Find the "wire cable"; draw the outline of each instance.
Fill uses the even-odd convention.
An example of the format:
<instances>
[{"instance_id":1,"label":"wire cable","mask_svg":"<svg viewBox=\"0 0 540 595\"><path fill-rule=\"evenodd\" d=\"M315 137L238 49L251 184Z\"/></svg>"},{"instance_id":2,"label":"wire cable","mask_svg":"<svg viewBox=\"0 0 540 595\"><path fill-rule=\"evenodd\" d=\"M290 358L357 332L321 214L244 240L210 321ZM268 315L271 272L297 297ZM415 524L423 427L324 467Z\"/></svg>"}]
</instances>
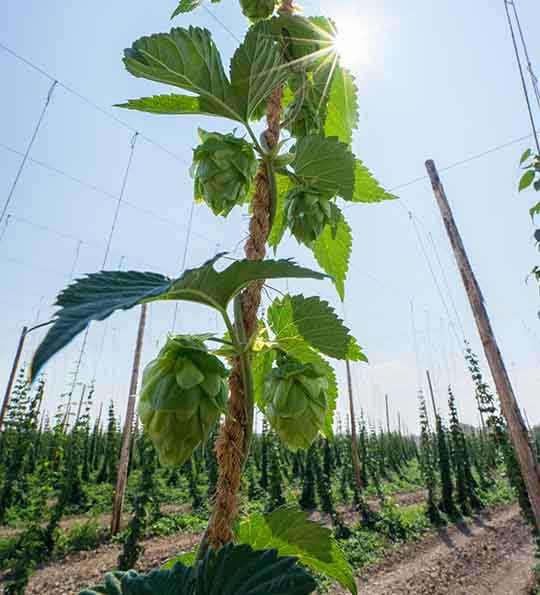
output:
<instances>
[{"instance_id":1,"label":"wire cable","mask_svg":"<svg viewBox=\"0 0 540 595\"><path fill-rule=\"evenodd\" d=\"M530 122L538 154L540 154L540 141L538 135L534 116L530 99L520 55L509 7L511 3L509 0L504 0L504 4L511 35L513 45L516 59L520 75L523 90Z\"/></svg>"},{"instance_id":2,"label":"wire cable","mask_svg":"<svg viewBox=\"0 0 540 595\"><path fill-rule=\"evenodd\" d=\"M57 84L57 80L53 80L46 97L45 102L32 135L25 152L21 163L19 167L14 180L11 186L7 197L0 214L0 225L7 213L8 208L12 200L16 187L23 172L31 150L39 132L49 106L52 96Z\"/></svg>"}]
</instances>

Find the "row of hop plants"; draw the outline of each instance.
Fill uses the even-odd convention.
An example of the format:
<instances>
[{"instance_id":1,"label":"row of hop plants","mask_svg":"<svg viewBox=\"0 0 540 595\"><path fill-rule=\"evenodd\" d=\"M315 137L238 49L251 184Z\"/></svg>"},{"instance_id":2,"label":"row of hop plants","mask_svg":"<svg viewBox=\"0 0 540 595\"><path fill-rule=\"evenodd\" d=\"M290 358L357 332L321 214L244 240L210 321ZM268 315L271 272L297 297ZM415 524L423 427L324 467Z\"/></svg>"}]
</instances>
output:
<instances>
[{"instance_id":1,"label":"row of hop plants","mask_svg":"<svg viewBox=\"0 0 540 595\"><path fill-rule=\"evenodd\" d=\"M388 519L375 513L366 503L366 495L380 500L380 510L390 510L391 500L387 495L390 482L413 489L426 485L428 493L428 514L432 524L473 512L482 507L484 494L491 488L500 465L511 451L499 418L495 416L493 397L482 380L477 361L470 353L481 414L486 417L485 429L476 433L464 430L459 421L453 395L449 393L449 420L447 425L438 415L433 429L429 426L424 402L421 411L423 422L421 440L395 432L383 432L369 426L362 417L357 422L362 485L359 491L352 468L351 437L338 420L338 431L332 440L317 438L307 451L291 449L263 419L263 432L255 435L242 482L242 510L271 512L283 505L297 505L310 513L316 510L328 515L335 537L345 541L351 537L351 528L345 525L342 513L353 508L359 511L362 524L377 531L390 531L394 538L406 534L393 515ZM3 557L2 564L8 570L10 593L22 593L32 568L57 552L63 539L57 524L64 513L87 511L95 497L95 485L108 486L101 510L110 510L120 436L119 424L111 405L103 430L97 420L90 422L89 413L93 395L91 390L78 421L66 425L63 409L58 410L56 425L51 428L46 420L38 425L39 409L44 397L45 384L42 380L32 392L22 373L15 389L2 446L0 464L3 479L0 492L3 502L10 492L16 496L8 515L18 519L24 514L27 530L12 544L11 555ZM158 462L155 450L146 437L136 435L130 463L129 499L132 519L121 537L123 550L118 562L118 569L128 570L142 553L141 540L152 532L187 526L172 520L159 524L160 506L163 502L186 503L199 518L204 517L215 493L218 475L217 457L213 449L199 446L181 466L169 467ZM44 514L48 503L61 488L63 497L49 514ZM410 476L418 461L422 470L424 482ZM106 457L112 457L111 474L103 474ZM16 482L9 481L9 468L19 468ZM93 464L86 462L94 459L96 452L101 453ZM517 469L514 459L510 469Z\"/></svg>"}]
</instances>

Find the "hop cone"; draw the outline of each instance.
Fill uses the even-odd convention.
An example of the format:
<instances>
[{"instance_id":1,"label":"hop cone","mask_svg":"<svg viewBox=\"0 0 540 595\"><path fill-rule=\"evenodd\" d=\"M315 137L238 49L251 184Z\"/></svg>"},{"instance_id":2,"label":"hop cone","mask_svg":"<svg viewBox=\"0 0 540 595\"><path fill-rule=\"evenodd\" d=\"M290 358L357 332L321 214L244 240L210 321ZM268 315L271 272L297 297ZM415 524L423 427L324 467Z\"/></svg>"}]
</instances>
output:
<instances>
[{"instance_id":1,"label":"hop cone","mask_svg":"<svg viewBox=\"0 0 540 595\"><path fill-rule=\"evenodd\" d=\"M253 21L269 18L274 12L276 4L276 0L240 0L240 2L243 14L248 18Z\"/></svg>"},{"instance_id":2,"label":"hop cone","mask_svg":"<svg viewBox=\"0 0 540 595\"><path fill-rule=\"evenodd\" d=\"M139 408L139 415L145 429L154 443L162 463L166 465L181 465L189 458L196 447L207 439L225 405L228 393L227 370L219 359L208 352L203 342L198 337L184 336L176 336L169 339L156 358L148 364L144 370Z\"/></svg>"},{"instance_id":3,"label":"hop cone","mask_svg":"<svg viewBox=\"0 0 540 595\"><path fill-rule=\"evenodd\" d=\"M327 398L328 382L325 376L318 371L316 367L311 364L305 365L293 360L288 359L279 363L266 377L263 392L263 401L265 405L265 413L273 428L292 450L307 449L315 439L319 431L323 429L328 406Z\"/></svg>"},{"instance_id":4,"label":"hop cone","mask_svg":"<svg viewBox=\"0 0 540 595\"><path fill-rule=\"evenodd\" d=\"M335 226L332 205L330 201L333 197L327 193L321 192L314 188L307 186L298 186L289 191L285 199L285 214L288 226L291 232L299 243L303 243L307 245L318 239L327 224Z\"/></svg>"},{"instance_id":5,"label":"hop cone","mask_svg":"<svg viewBox=\"0 0 540 595\"><path fill-rule=\"evenodd\" d=\"M234 206L241 204L245 201L257 170L257 161L251 144L231 134L209 133L199 129L200 138L203 142L194 151L193 163L191 173L195 181L195 200L204 200L210 207L215 215L227 216Z\"/></svg>"}]
</instances>

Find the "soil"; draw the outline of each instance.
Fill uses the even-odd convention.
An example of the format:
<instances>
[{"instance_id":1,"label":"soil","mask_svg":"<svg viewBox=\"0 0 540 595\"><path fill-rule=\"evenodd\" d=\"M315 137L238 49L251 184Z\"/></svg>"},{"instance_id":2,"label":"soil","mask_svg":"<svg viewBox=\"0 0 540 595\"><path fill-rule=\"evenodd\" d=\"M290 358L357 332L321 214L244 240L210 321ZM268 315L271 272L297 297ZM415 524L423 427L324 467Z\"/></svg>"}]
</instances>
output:
<instances>
[{"instance_id":1,"label":"soil","mask_svg":"<svg viewBox=\"0 0 540 595\"><path fill-rule=\"evenodd\" d=\"M511 505L479 516L469 521L431 534L420 541L397 547L382 561L370 569L366 576L358 580L360 594L369 595L521 595L526 593L530 584L533 553L529 529L521 519L517 505ZM106 571L114 567L121 547L109 543L94 551L72 554L61 562L49 565L35 572L27 591L27 595L76 595L80 589L98 583ZM183 534L164 538L154 538L144 542L145 550L137 569L145 571L158 566L179 552L190 550L200 540L198 535ZM340 590L334 590L335 595L345 593Z\"/></svg>"}]
</instances>

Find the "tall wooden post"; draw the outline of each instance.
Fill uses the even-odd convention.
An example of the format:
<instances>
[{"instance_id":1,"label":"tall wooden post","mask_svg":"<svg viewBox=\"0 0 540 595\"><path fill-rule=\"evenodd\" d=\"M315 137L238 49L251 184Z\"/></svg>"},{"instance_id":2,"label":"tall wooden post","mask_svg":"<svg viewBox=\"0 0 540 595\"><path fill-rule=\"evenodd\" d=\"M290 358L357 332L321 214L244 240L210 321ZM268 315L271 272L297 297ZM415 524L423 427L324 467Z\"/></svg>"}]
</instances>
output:
<instances>
[{"instance_id":1,"label":"tall wooden post","mask_svg":"<svg viewBox=\"0 0 540 595\"><path fill-rule=\"evenodd\" d=\"M511 438L526 486L534 517L537 530L540 530L540 477L519 407L485 307L484 299L468 258L434 162L429 160L426 165L433 189L466 291L500 401L502 412L506 420Z\"/></svg>"},{"instance_id":2,"label":"tall wooden post","mask_svg":"<svg viewBox=\"0 0 540 595\"><path fill-rule=\"evenodd\" d=\"M429 390L432 404L434 415L436 419L438 415L438 412L435 401L433 388L432 384L431 377L429 370L426 370L426 375L427 377Z\"/></svg>"},{"instance_id":3,"label":"tall wooden post","mask_svg":"<svg viewBox=\"0 0 540 595\"><path fill-rule=\"evenodd\" d=\"M387 432L389 435L390 431L390 424L389 409L388 398L388 394L385 394L385 402L386 416L386 420Z\"/></svg>"},{"instance_id":4,"label":"tall wooden post","mask_svg":"<svg viewBox=\"0 0 540 595\"><path fill-rule=\"evenodd\" d=\"M363 484L358 449L358 444L356 428L356 421L354 407L352 381L350 363L347 359L346 361L347 381L348 385L349 405L351 425L351 434L352 456L353 466L355 477L355 482L360 493L363 488Z\"/></svg>"},{"instance_id":5,"label":"tall wooden post","mask_svg":"<svg viewBox=\"0 0 540 595\"><path fill-rule=\"evenodd\" d=\"M147 305L143 303L141 310L131 378L129 394L123 431L120 457L113 509L111 524L111 533L114 537L120 530L124 499L127 480L130 454L131 439L137 394L140 364L146 319Z\"/></svg>"},{"instance_id":6,"label":"tall wooden post","mask_svg":"<svg viewBox=\"0 0 540 595\"><path fill-rule=\"evenodd\" d=\"M8 381L5 392L0 413L0 431L1 431L6 413L9 406L10 399L13 386L20 359L26 336L28 332L28 327L24 326L22 330Z\"/></svg>"}]
</instances>

